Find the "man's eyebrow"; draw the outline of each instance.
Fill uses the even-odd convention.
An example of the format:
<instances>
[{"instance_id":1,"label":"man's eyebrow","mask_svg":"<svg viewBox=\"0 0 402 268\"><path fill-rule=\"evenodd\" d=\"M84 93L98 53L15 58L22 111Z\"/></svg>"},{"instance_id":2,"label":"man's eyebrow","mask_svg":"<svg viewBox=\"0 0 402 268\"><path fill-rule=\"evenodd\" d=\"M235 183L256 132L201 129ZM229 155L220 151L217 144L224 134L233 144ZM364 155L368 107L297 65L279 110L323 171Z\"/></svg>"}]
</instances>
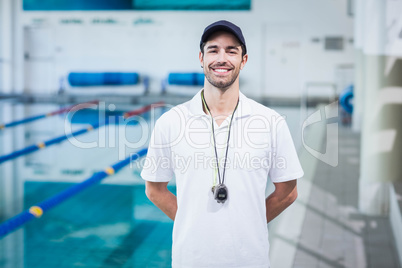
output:
<instances>
[{"instance_id":1,"label":"man's eyebrow","mask_svg":"<svg viewBox=\"0 0 402 268\"><path fill-rule=\"evenodd\" d=\"M215 49L219 47L216 45L211 45L206 47L208 48L206 49Z\"/></svg>"},{"instance_id":2,"label":"man's eyebrow","mask_svg":"<svg viewBox=\"0 0 402 268\"><path fill-rule=\"evenodd\" d=\"M229 50L233 49L235 50L239 50L240 45L238 46L227 46L226 49ZM207 50L210 49L215 49L219 47L216 45L209 45L211 46L207 46L206 50L207 48Z\"/></svg>"},{"instance_id":3,"label":"man's eyebrow","mask_svg":"<svg viewBox=\"0 0 402 268\"><path fill-rule=\"evenodd\" d=\"M239 47L241 45L237 46L229 46L225 48L230 50L232 49L237 50L239 50L238 46Z\"/></svg>"}]
</instances>

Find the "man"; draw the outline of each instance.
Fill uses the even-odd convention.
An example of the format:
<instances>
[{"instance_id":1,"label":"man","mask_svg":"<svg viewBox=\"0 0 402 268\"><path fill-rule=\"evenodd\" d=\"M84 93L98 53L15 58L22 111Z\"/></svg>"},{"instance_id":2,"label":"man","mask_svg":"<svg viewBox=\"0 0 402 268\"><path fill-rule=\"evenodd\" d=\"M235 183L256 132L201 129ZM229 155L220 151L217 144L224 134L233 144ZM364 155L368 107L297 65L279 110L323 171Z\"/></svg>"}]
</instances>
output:
<instances>
[{"instance_id":1,"label":"man","mask_svg":"<svg viewBox=\"0 0 402 268\"><path fill-rule=\"evenodd\" d=\"M245 65L248 58L245 41L240 28L227 21L219 21L207 26L201 38L199 59L205 75L204 88L189 101L175 107L161 116L157 121L152 135L144 168L141 175L146 181L146 193L149 199L169 217L174 221L172 257L172 267L269 267L269 249L267 224L291 204L297 198L296 179L302 177L303 173L286 122L276 112L244 96L239 90L239 74ZM176 177L177 197L166 189L171 177ZM268 175L275 185L275 191L266 198L265 193Z\"/></svg>"}]
</instances>

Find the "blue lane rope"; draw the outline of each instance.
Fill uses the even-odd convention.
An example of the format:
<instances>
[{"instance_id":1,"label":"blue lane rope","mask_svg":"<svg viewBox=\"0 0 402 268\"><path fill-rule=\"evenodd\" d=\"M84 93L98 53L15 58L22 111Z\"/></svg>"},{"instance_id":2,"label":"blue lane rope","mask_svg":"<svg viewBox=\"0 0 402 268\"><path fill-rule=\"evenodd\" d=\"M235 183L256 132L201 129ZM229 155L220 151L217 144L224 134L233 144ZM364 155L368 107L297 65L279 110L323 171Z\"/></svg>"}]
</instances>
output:
<instances>
[{"instance_id":1,"label":"blue lane rope","mask_svg":"<svg viewBox=\"0 0 402 268\"><path fill-rule=\"evenodd\" d=\"M60 136L49 140L32 145L5 155L0 156L0 164L5 162L16 158L39 150L52 145L60 143L65 140L71 137L80 135L96 129L101 126L109 124L108 120L100 123L93 124L86 128L73 132L69 134ZM144 113L153 108L159 107L163 107L164 102L156 102L158 103L151 104L135 110L124 113L124 118L127 118Z\"/></svg>"},{"instance_id":2,"label":"blue lane rope","mask_svg":"<svg viewBox=\"0 0 402 268\"><path fill-rule=\"evenodd\" d=\"M72 110L77 107L83 108L87 108L91 106L91 105L95 105L99 103L99 101L95 100L93 101L92 101L75 105L63 108L56 111L50 112L45 114L39 115L34 116L19 120L4 124L0 124L0 130L10 127L11 127L35 121L44 118L68 112Z\"/></svg>"},{"instance_id":3,"label":"blue lane rope","mask_svg":"<svg viewBox=\"0 0 402 268\"><path fill-rule=\"evenodd\" d=\"M79 130L66 135L64 135L33 145L31 145L22 149L12 152L12 153L0 156L0 164L4 163L5 162L16 158L36 151L52 145L60 143L65 140L66 140L71 137L80 135L98 128L102 125L98 123L96 124L90 125L90 126L84 129ZM104 125L108 124L108 122L105 122Z\"/></svg>"},{"instance_id":4,"label":"blue lane rope","mask_svg":"<svg viewBox=\"0 0 402 268\"><path fill-rule=\"evenodd\" d=\"M115 174L131 162L136 160L146 155L148 149L141 149L141 150L121 161L118 162L102 171L98 172L94 174L90 177L82 182L74 185L59 193L35 205L15 216L0 224L0 239L6 235L12 232L29 221L33 219L41 217L43 213L56 206L69 198L74 196L79 193L91 186L98 183L105 178L114 174Z\"/></svg>"},{"instance_id":5,"label":"blue lane rope","mask_svg":"<svg viewBox=\"0 0 402 268\"><path fill-rule=\"evenodd\" d=\"M1 125L0 124L0 129L3 129L8 127L12 127L17 125L26 123L38 120L42 118L46 118L47 117L44 113L44 115L40 115L31 117L16 121Z\"/></svg>"}]
</instances>

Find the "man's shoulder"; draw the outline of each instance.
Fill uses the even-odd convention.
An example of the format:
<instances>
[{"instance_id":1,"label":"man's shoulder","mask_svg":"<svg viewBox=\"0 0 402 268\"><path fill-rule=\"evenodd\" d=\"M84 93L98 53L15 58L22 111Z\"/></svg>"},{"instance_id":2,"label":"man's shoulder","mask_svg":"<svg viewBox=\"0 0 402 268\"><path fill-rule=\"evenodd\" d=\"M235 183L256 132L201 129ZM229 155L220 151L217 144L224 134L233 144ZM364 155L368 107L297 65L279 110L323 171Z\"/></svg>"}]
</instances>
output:
<instances>
[{"instance_id":1,"label":"man's shoulder","mask_svg":"<svg viewBox=\"0 0 402 268\"><path fill-rule=\"evenodd\" d=\"M252 115L271 116L280 116L280 114L273 109L266 106L258 102L251 98L247 97L246 97L249 104L252 108Z\"/></svg>"}]
</instances>

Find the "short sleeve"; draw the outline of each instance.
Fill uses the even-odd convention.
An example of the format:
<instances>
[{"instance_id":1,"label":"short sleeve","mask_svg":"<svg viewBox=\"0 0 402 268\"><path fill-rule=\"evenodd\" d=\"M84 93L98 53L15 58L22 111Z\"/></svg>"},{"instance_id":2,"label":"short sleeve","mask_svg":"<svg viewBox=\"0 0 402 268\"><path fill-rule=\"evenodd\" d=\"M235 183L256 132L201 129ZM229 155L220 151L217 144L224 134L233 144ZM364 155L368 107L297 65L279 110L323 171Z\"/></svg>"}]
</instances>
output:
<instances>
[{"instance_id":1,"label":"short sleeve","mask_svg":"<svg viewBox=\"0 0 402 268\"><path fill-rule=\"evenodd\" d=\"M171 155L171 151L169 141L166 137L168 133L167 127L163 127L159 118L156 122L155 126L153 130L149 144L147 153L141 174L142 178L147 181L158 182L167 182L172 179L174 174L173 169Z\"/></svg>"},{"instance_id":2,"label":"short sleeve","mask_svg":"<svg viewBox=\"0 0 402 268\"><path fill-rule=\"evenodd\" d=\"M272 182L276 183L281 182L297 179L303 177L304 173L301 166L290 132L285 120L283 122L278 128L278 130L274 130L273 136L272 147L272 164L269 172L269 176Z\"/></svg>"}]
</instances>

